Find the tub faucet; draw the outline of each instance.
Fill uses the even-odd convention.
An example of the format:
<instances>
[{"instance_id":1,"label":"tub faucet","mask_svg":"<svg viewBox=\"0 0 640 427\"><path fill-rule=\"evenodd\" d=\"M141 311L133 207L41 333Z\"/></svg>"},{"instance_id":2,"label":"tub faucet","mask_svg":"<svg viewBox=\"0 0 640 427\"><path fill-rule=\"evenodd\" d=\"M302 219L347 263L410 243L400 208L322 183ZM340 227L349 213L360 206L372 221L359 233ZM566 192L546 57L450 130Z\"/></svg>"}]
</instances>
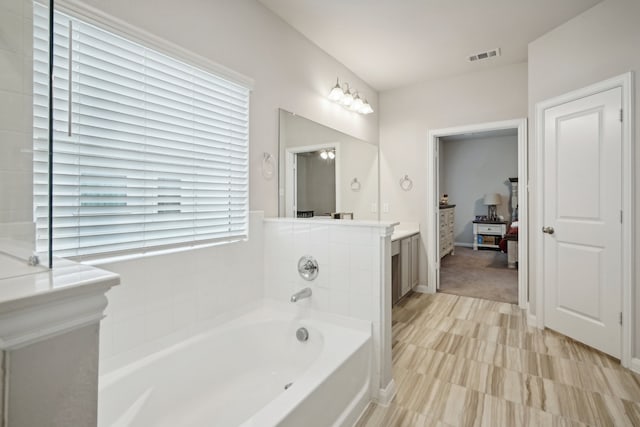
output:
<instances>
[{"instance_id":1,"label":"tub faucet","mask_svg":"<svg viewBox=\"0 0 640 427\"><path fill-rule=\"evenodd\" d=\"M307 298L311 297L312 293L312 292L311 288L307 287L297 292L291 296L290 301L294 303L301 299Z\"/></svg>"}]
</instances>

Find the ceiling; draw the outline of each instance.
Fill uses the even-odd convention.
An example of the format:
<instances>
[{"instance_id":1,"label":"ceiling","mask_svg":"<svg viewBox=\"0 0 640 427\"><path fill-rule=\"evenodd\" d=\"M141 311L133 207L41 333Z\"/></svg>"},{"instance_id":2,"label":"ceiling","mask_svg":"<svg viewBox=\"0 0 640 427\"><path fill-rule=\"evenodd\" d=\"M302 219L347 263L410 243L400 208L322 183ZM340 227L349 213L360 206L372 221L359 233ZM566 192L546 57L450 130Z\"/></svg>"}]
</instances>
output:
<instances>
[{"instance_id":1,"label":"ceiling","mask_svg":"<svg viewBox=\"0 0 640 427\"><path fill-rule=\"evenodd\" d=\"M419 82L483 69L526 61L528 43L600 2L601 0L297 0L258 0L263 4L360 77L376 90L382 91ZM502 56L472 63L466 61L469 55L500 47Z\"/></svg>"}]
</instances>

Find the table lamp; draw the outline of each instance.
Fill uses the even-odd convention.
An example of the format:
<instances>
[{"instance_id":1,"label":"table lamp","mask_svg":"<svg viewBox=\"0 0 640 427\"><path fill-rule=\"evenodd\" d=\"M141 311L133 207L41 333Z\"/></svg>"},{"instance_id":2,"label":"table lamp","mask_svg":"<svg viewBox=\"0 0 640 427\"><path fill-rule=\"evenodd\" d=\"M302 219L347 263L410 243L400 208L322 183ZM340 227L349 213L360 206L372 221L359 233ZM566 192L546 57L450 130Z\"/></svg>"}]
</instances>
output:
<instances>
[{"instance_id":1,"label":"table lamp","mask_svg":"<svg viewBox=\"0 0 640 427\"><path fill-rule=\"evenodd\" d=\"M497 210L496 205L500 204L500 195L496 193L490 193L485 195L483 204L488 206L488 219L492 221L497 220Z\"/></svg>"}]
</instances>

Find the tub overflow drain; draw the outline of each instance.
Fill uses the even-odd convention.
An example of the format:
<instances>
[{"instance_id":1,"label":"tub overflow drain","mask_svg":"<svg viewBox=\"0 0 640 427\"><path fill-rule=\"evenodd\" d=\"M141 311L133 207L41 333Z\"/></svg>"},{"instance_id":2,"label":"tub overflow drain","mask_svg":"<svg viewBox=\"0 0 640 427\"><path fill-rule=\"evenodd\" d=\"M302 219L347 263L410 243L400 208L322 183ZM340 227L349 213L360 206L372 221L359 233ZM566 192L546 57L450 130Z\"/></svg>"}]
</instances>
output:
<instances>
[{"instance_id":1,"label":"tub overflow drain","mask_svg":"<svg viewBox=\"0 0 640 427\"><path fill-rule=\"evenodd\" d=\"M296 332L296 336L298 340L298 341L303 342L307 341L309 337L309 333L307 329L303 327L300 327Z\"/></svg>"},{"instance_id":2,"label":"tub overflow drain","mask_svg":"<svg viewBox=\"0 0 640 427\"><path fill-rule=\"evenodd\" d=\"M287 383L284 387L284 390L286 390L290 387L292 386L293 382L289 382L291 383Z\"/></svg>"}]
</instances>

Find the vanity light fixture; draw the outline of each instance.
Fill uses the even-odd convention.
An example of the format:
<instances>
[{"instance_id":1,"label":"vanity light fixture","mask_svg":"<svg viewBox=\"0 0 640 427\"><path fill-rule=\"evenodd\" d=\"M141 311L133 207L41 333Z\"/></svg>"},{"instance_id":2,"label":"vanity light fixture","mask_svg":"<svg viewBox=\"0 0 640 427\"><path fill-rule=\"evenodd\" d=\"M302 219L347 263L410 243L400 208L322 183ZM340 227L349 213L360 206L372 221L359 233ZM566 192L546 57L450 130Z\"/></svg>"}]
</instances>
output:
<instances>
[{"instance_id":1,"label":"vanity light fixture","mask_svg":"<svg viewBox=\"0 0 640 427\"><path fill-rule=\"evenodd\" d=\"M331 160L335 159L336 155L335 154L335 150L331 149L333 150L323 150L320 152L320 156L323 160L327 160L327 159Z\"/></svg>"},{"instance_id":2,"label":"vanity light fixture","mask_svg":"<svg viewBox=\"0 0 640 427\"><path fill-rule=\"evenodd\" d=\"M348 83L344 82L341 86L338 78L335 85L331 90L328 96L330 100L339 104L347 109L364 115L373 113L373 109L366 99L360 97L357 91L351 91Z\"/></svg>"}]
</instances>

